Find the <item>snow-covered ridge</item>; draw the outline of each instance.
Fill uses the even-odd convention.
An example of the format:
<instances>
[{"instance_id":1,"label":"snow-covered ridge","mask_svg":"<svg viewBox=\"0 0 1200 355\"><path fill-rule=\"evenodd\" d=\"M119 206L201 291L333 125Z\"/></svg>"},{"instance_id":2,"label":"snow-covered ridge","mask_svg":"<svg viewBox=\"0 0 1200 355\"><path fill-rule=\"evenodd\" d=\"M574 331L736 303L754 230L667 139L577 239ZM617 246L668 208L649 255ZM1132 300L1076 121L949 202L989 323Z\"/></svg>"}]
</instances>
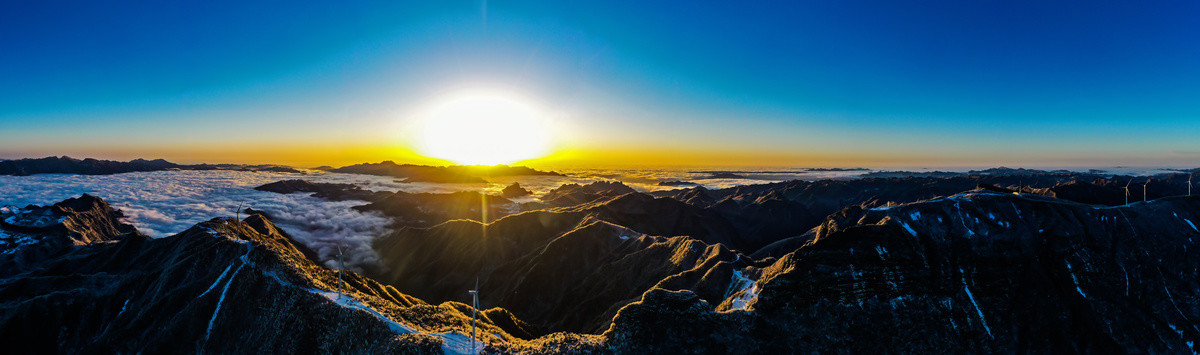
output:
<instances>
[{"instance_id":1,"label":"snow-covered ridge","mask_svg":"<svg viewBox=\"0 0 1200 355\"><path fill-rule=\"evenodd\" d=\"M724 297L735 296L730 302L730 310L748 310L751 305L757 300L758 294L758 287L757 282L747 277L743 274L743 270L734 269L732 273L732 277L729 288Z\"/></svg>"}]
</instances>

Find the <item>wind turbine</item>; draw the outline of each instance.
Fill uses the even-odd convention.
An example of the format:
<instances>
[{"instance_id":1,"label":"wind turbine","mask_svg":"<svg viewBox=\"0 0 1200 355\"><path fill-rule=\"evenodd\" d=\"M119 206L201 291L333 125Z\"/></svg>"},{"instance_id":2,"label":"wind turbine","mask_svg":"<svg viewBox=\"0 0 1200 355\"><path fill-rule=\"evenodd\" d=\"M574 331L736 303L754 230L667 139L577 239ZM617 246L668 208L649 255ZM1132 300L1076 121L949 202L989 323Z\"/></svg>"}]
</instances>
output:
<instances>
[{"instance_id":1,"label":"wind turbine","mask_svg":"<svg viewBox=\"0 0 1200 355\"><path fill-rule=\"evenodd\" d=\"M342 293L342 269L344 269L343 252L342 247L340 241L336 243L338 251L339 267L337 271L338 277L338 299L340 300Z\"/></svg>"},{"instance_id":2,"label":"wind turbine","mask_svg":"<svg viewBox=\"0 0 1200 355\"><path fill-rule=\"evenodd\" d=\"M1130 195L1129 191L1129 187L1132 183L1133 179L1131 178L1128 182L1126 186L1124 187L1125 193L1125 204L1128 205L1129 203L1129 199Z\"/></svg>"},{"instance_id":3,"label":"wind turbine","mask_svg":"<svg viewBox=\"0 0 1200 355\"><path fill-rule=\"evenodd\" d=\"M1194 172L1189 174L1188 185L1188 195L1186 196L1192 196L1192 180Z\"/></svg>"},{"instance_id":4,"label":"wind turbine","mask_svg":"<svg viewBox=\"0 0 1200 355\"><path fill-rule=\"evenodd\" d=\"M472 311L472 324L471 347L471 351L474 352L476 348L476 339L477 335L476 324L476 314L478 307L478 277L476 277L475 289L467 291L473 296Z\"/></svg>"},{"instance_id":5,"label":"wind turbine","mask_svg":"<svg viewBox=\"0 0 1200 355\"><path fill-rule=\"evenodd\" d=\"M1146 182L1143 185L1143 202L1146 202L1148 198L1146 193L1148 184L1150 182L1150 178L1148 178Z\"/></svg>"}]
</instances>

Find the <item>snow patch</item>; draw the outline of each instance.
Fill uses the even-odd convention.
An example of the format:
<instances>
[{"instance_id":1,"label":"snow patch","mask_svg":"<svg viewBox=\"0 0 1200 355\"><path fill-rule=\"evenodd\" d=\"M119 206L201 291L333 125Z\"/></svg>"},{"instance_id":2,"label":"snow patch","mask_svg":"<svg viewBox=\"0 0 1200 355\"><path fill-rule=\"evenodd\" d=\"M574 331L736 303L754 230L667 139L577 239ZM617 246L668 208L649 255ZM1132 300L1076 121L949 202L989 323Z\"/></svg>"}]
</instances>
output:
<instances>
[{"instance_id":1,"label":"snow patch","mask_svg":"<svg viewBox=\"0 0 1200 355\"><path fill-rule=\"evenodd\" d=\"M205 334L203 343L207 343L216 319L217 319L231 284L235 277L246 264L243 261L230 277L226 283L217 302L217 305L209 322Z\"/></svg>"},{"instance_id":2,"label":"snow patch","mask_svg":"<svg viewBox=\"0 0 1200 355\"><path fill-rule=\"evenodd\" d=\"M16 232L6 231L0 228L0 248L4 248L4 250L0 252L0 254L12 254L14 253L23 247L30 245L37 244L41 240L34 236Z\"/></svg>"},{"instance_id":3,"label":"snow patch","mask_svg":"<svg viewBox=\"0 0 1200 355\"><path fill-rule=\"evenodd\" d=\"M198 298L202 297L216 287L224 278L232 268L232 263L225 268L225 269L221 275L216 279L212 285L199 295L196 297Z\"/></svg>"},{"instance_id":4,"label":"snow patch","mask_svg":"<svg viewBox=\"0 0 1200 355\"><path fill-rule=\"evenodd\" d=\"M1068 272L1072 279L1072 280L1075 285L1077 290L1080 294L1082 296L1086 298L1087 297L1086 293L1082 290L1075 274L1073 273L1071 265L1068 260L1063 262L1065 262L1068 269Z\"/></svg>"},{"instance_id":5,"label":"snow patch","mask_svg":"<svg viewBox=\"0 0 1200 355\"><path fill-rule=\"evenodd\" d=\"M898 221L901 226L909 233L913 236L917 236L917 234L914 229L909 226L909 225L902 221Z\"/></svg>"},{"instance_id":6,"label":"snow patch","mask_svg":"<svg viewBox=\"0 0 1200 355\"><path fill-rule=\"evenodd\" d=\"M986 319L980 308L977 303L972 293L966 283L965 278L963 280L964 289L969 298L973 305L980 319L983 326L990 337L994 338L987 323ZM960 267L960 273L962 273L962 269Z\"/></svg>"},{"instance_id":7,"label":"snow patch","mask_svg":"<svg viewBox=\"0 0 1200 355\"><path fill-rule=\"evenodd\" d=\"M752 302L756 301L758 294L757 282L744 276L741 270L734 270L729 290L727 292L726 297L736 294L735 298L731 302L730 310L747 310Z\"/></svg>"}]
</instances>

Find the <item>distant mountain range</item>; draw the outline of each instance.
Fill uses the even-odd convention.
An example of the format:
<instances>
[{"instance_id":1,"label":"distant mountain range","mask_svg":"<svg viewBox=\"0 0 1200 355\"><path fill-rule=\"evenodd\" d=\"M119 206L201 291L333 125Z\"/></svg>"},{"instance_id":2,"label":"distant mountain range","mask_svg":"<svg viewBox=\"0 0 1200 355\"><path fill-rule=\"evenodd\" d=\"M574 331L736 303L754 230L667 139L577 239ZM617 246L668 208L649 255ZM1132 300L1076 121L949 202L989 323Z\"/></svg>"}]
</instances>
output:
<instances>
[{"instance_id":1,"label":"distant mountain range","mask_svg":"<svg viewBox=\"0 0 1200 355\"><path fill-rule=\"evenodd\" d=\"M398 164L392 161L384 161L379 163L364 163L337 168L327 169L331 172L362 174L403 178L402 182L468 183L486 183L485 177L524 176L563 176L556 172L545 172L522 166L508 166L504 165L488 166L430 166L406 164Z\"/></svg>"},{"instance_id":2,"label":"distant mountain range","mask_svg":"<svg viewBox=\"0 0 1200 355\"><path fill-rule=\"evenodd\" d=\"M135 159L127 162L92 159L94 158L78 159L62 156L60 157L32 158L13 160L0 160L0 175L8 175L23 176L48 173L90 175L104 175L134 172L144 172L170 170L227 170L250 171L266 171L290 173L300 173L301 171L290 167L275 165L206 164L184 165L172 163L162 159L151 160Z\"/></svg>"},{"instance_id":3,"label":"distant mountain range","mask_svg":"<svg viewBox=\"0 0 1200 355\"><path fill-rule=\"evenodd\" d=\"M0 160L0 175L9 175L22 176L53 173L60 174L103 175L134 172L144 172L170 170L216 170L261 171L288 173L304 173L304 171L287 166L277 165L203 164L184 165L172 163L162 159L151 160L135 159L127 162L92 159L78 159L62 156L32 159ZM563 176L555 172L544 172L522 166L430 166L406 164L397 164L391 161L385 161L380 163L366 163L347 166L339 168L323 167L317 169L333 172L387 176L403 178L402 182L471 183L486 183L485 177L519 176L526 175Z\"/></svg>"}]
</instances>

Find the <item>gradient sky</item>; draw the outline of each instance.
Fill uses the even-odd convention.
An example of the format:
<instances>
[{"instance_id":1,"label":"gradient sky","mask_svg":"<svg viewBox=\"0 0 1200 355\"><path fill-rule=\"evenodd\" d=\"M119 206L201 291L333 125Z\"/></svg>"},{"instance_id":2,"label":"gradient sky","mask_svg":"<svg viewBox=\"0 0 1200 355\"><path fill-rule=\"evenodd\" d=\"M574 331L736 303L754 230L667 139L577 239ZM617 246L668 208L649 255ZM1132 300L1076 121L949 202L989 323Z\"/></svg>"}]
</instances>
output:
<instances>
[{"instance_id":1,"label":"gradient sky","mask_svg":"<svg viewBox=\"0 0 1200 355\"><path fill-rule=\"evenodd\" d=\"M308 166L385 160L429 162L412 154L404 129L413 111L442 95L483 87L517 93L548 109L560 127L561 153L531 164L589 165L637 164L759 166L1031 166L1200 166L1200 2L884 1L825 1L742 4L619 2L450 1L301 3L293 1L79 2L15 0L0 6L0 159L64 154L118 159L159 157L181 162L274 162Z\"/></svg>"}]
</instances>

